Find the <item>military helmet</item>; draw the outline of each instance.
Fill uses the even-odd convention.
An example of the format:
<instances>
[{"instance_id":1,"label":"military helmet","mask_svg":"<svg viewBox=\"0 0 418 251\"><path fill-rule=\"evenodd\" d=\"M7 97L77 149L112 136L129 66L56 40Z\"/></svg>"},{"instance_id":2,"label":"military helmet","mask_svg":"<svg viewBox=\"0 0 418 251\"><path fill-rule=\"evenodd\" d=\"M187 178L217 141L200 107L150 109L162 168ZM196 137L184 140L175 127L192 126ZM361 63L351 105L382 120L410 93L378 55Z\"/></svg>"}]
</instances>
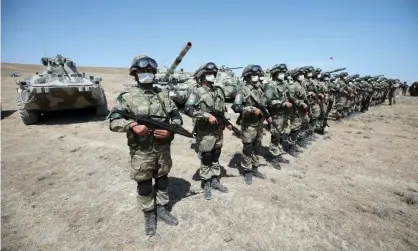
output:
<instances>
[{"instance_id":1,"label":"military helmet","mask_svg":"<svg viewBox=\"0 0 418 251\"><path fill-rule=\"evenodd\" d=\"M275 66L274 64L270 70L270 73L272 76L280 72L281 73L286 73L288 71L287 66L286 64L275 64Z\"/></svg>"},{"instance_id":2,"label":"military helmet","mask_svg":"<svg viewBox=\"0 0 418 251\"><path fill-rule=\"evenodd\" d=\"M295 69L291 72L291 76L294 78L295 78L300 75L302 75L306 72L305 71L304 67L302 67L300 68Z\"/></svg>"},{"instance_id":3,"label":"military helmet","mask_svg":"<svg viewBox=\"0 0 418 251\"><path fill-rule=\"evenodd\" d=\"M305 66L307 67L303 67L305 68L305 72L307 73L311 72L315 72L315 70L313 66Z\"/></svg>"},{"instance_id":4,"label":"military helmet","mask_svg":"<svg viewBox=\"0 0 418 251\"><path fill-rule=\"evenodd\" d=\"M245 77L254 73L258 75L264 75L264 72L261 67L262 66L250 64L245 67L242 73L242 77Z\"/></svg>"},{"instance_id":5,"label":"military helmet","mask_svg":"<svg viewBox=\"0 0 418 251\"><path fill-rule=\"evenodd\" d=\"M214 74L215 76L216 77L219 70L218 66L213 62L209 62L204 64L203 64L195 71L193 75L195 78L196 79L200 79L203 75L210 74Z\"/></svg>"},{"instance_id":6,"label":"military helmet","mask_svg":"<svg viewBox=\"0 0 418 251\"><path fill-rule=\"evenodd\" d=\"M330 73L327 72L325 73L321 76L321 79L329 78L330 80L332 78Z\"/></svg>"},{"instance_id":7,"label":"military helmet","mask_svg":"<svg viewBox=\"0 0 418 251\"><path fill-rule=\"evenodd\" d=\"M158 65L157 62L155 60L145 55L139 55L134 57L131 63L131 65L129 69L129 75L134 76L136 73L136 69L151 69L155 75L157 72Z\"/></svg>"},{"instance_id":8,"label":"military helmet","mask_svg":"<svg viewBox=\"0 0 418 251\"><path fill-rule=\"evenodd\" d=\"M348 75L348 73L346 72L342 72L337 76L341 78L343 77L347 77Z\"/></svg>"}]
</instances>

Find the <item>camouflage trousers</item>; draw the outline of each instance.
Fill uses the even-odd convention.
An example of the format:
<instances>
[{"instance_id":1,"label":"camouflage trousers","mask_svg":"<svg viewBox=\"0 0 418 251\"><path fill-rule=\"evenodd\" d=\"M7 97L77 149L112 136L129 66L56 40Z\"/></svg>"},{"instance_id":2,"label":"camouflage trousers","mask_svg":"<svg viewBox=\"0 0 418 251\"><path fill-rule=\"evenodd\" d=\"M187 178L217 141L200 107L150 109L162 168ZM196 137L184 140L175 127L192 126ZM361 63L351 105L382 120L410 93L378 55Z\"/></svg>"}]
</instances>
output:
<instances>
[{"instance_id":1,"label":"camouflage trousers","mask_svg":"<svg viewBox=\"0 0 418 251\"><path fill-rule=\"evenodd\" d=\"M214 176L220 176L221 172L219 161L220 154L223 143L223 131L219 130L210 134L196 134L196 143L198 148L199 156L201 160L200 168L199 173L202 180L210 180Z\"/></svg>"},{"instance_id":2,"label":"camouflage trousers","mask_svg":"<svg viewBox=\"0 0 418 251\"><path fill-rule=\"evenodd\" d=\"M243 153L242 164L244 170L250 171L254 167L259 167L259 158L257 152L261 146L261 142L263 137L263 123L261 120L257 126L244 126L244 124L241 128L242 132Z\"/></svg>"},{"instance_id":3,"label":"camouflage trousers","mask_svg":"<svg viewBox=\"0 0 418 251\"><path fill-rule=\"evenodd\" d=\"M147 188L151 191L149 195L140 195L139 191L137 194L137 199L140 209L144 211L149 211L154 209L154 193L152 192L152 178L156 179L156 181L161 177L168 175L172 167L171 150L166 150L159 152L142 152L138 150L131 154L131 170L130 175L131 179L136 181L139 184L143 184L143 186L151 186ZM168 189L168 184L165 188L161 189L158 188L156 192L156 199L157 204L161 205L165 205L169 202Z\"/></svg>"},{"instance_id":4,"label":"camouflage trousers","mask_svg":"<svg viewBox=\"0 0 418 251\"><path fill-rule=\"evenodd\" d=\"M345 95L340 94L337 98L336 103L336 117L339 118L343 118L344 116L344 107L347 101L347 99Z\"/></svg>"},{"instance_id":5,"label":"camouflage trousers","mask_svg":"<svg viewBox=\"0 0 418 251\"><path fill-rule=\"evenodd\" d=\"M310 105L310 113L311 111L309 118L309 130L313 130L318 129L323 125L319 124L319 120L321 113L321 106L317 103L315 102Z\"/></svg>"},{"instance_id":6,"label":"camouflage trousers","mask_svg":"<svg viewBox=\"0 0 418 251\"><path fill-rule=\"evenodd\" d=\"M293 112L289 114L289 120L290 128L290 132L298 131L302 129L302 127L305 127L309 121L309 117L307 113L301 109L296 110L298 111L293 110Z\"/></svg>"},{"instance_id":7,"label":"camouflage trousers","mask_svg":"<svg viewBox=\"0 0 418 251\"><path fill-rule=\"evenodd\" d=\"M274 123L278 125L279 129L275 128L272 124L270 127L271 139L269 146L269 150L272 155L278 155L282 153L283 153L283 151L281 143L282 134L287 133L285 134L290 134L289 115L286 113L282 114L276 114L272 115L272 119Z\"/></svg>"},{"instance_id":8,"label":"camouflage trousers","mask_svg":"<svg viewBox=\"0 0 418 251\"><path fill-rule=\"evenodd\" d=\"M395 104L396 104L396 94L395 92L391 92L391 90L388 94L389 103L390 105Z\"/></svg>"}]
</instances>

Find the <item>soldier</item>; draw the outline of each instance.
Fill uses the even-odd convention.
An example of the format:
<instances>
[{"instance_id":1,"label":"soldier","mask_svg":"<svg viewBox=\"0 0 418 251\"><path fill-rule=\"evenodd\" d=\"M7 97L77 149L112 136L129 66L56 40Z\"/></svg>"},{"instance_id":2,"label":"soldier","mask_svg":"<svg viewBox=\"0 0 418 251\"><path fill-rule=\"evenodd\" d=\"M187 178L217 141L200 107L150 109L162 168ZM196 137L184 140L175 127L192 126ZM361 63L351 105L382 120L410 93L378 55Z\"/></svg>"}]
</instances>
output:
<instances>
[{"instance_id":1,"label":"soldier","mask_svg":"<svg viewBox=\"0 0 418 251\"><path fill-rule=\"evenodd\" d=\"M116 132L123 132L127 134L129 148L131 159L131 178L137 182L137 200L140 208L144 212L145 220L145 234L152 236L156 234L156 225L152 179L155 178L156 196L156 216L170 225L177 225L178 221L166 208L167 203L169 202L168 189L169 180L167 176L172 167L172 163L170 147L174 136L171 132L164 130L155 130L152 132L144 125L139 124L132 120L126 118L117 113L110 113L110 130ZM174 124L182 125L182 118L175 104L169 97L169 93L153 86L154 77L157 72L157 64L155 60L144 55L134 57L128 74L134 77L137 85L129 90L118 95L115 109L136 115L151 115L169 117Z\"/></svg>"},{"instance_id":2,"label":"soldier","mask_svg":"<svg viewBox=\"0 0 418 251\"><path fill-rule=\"evenodd\" d=\"M406 91L407 93L408 86L406 81L405 80L402 86L402 95L405 96L406 96Z\"/></svg>"},{"instance_id":3,"label":"soldier","mask_svg":"<svg viewBox=\"0 0 418 251\"><path fill-rule=\"evenodd\" d=\"M307 104L308 95L304 88L302 87L301 83L304 79L304 70L301 68L292 71L288 77L288 82L289 100L292 104L293 108L293 112L291 113L289 118L290 122L290 134L287 140L290 146L290 151L292 156L297 157L302 151L297 147L297 143L304 145L306 135L304 130L308 126L309 120L309 108ZM293 81L293 77L297 79L297 81Z\"/></svg>"},{"instance_id":4,"label":"soldier","mask_svg":"<svg viewBox=\"0 0 418 251\"><path fill-rule=\"evenodd\" d=\"M397 79L395 80L393 80L389 81L389 94L388 92L389 105L392 105L392 102L395 106L396 102L396 91L399 87L399 80Z\"/></svg>"},{"instance_id":5,"label":"soldier","mask_svg":"<svg viewBox=\"0 0 418 251\"><path fill-rule=\"evenodd\" d=\"M317 74L316 77L318 80L319 86L320 84L319 90L323 95L323 97L321 97L322 104L321 111L321 117L320 124L319 122L320 128L316 131L320 134L323 134L326 126L328 125L328 117L333 105L334 101L333 93L332 89L332 85L330 81L331 76L330 73L324 72L326 73L321 74ZM318 73L318 68L317 71Z\"/></svg>"},{"instance_id":6,"label":"soldier","mask_svg":"<svg viewBox=\"0 0 418 251\"><path fill-rule=\"evenodd\" d=\"M242 74L245 84L235 97L234 103L231 107L234 112L241 114L239 124L241 125L243 149L243 159L242 164L244 171L244 180L249 186L252 182L252 177L253 175L260 178L265 178L258 170L259 164L258 151L261 145L263 134L263 124L264 120L260 109L256 107L252 98L262 105L266 105L264 96L259 78L259 76L263 74L262 68L258 65L248 65L243 70Z\"/></svg>"},{"instance_id":7,"label":"soldier","mask_svg":"<svg viewBox=\"0 0 418 251\"><path fill-rule=\"evenodd\" d=\"M320 109L319 112L319 116L316 121L314 129L316 133L323 134L324 132L325 115L327 110L327 106L328 98L326 101L326 97L328 97L328 88L322 79L322 73L321 75L322 69L318 68L313 72L312 81L316 87L317 93L317 105L318 103Z\"/></svg>"},{"instance_id":8,"label":"soldier","mask_svg":"<svg viewBox=\"0 0 418 251\"><path fill-rule=\"evenodd\" d=\"M192 91L186 102L184 111L186 115L195 120L195 125L196 141L201 162L200 169L200 175L204 192L205 199L209 200L212 198L211 187L221 192L228 192L227 187L223 186L220 182L221 167L219 163L223 141L223 132L225 125L219 124L215 117L210 112L210 107L217 111L222 113L227 112L225 105L225 96L221 88L213 85L218 72L218 68L215 63L210 62L200 66L194 74L195 78L200 86Z\"/></svg>"},{"instance_id":9,"label":"soldier","mask_svg":"<svg viewBox=\"0 0 418 251\"><path fill-rule=\"evenodd\" d=\"M288 100L288 88L285 79L285 73L287 72L287 68L286 64L274 64L270 71L271 80L266 83L264 90L266 96L268 107L274 123L279 128L277 128L272 124L270 125L271 141L269 147L270 152L273 157L272 161L275 168L280 170L280 161L287 164L290 162L282 157L283 151L289 152L289 146L284 139L290 132L290 127L288 122L289 118L289 109L292 109L292 104ZM283 149L281 147L284 142Z\"/></svg>"},{"instance_id":10,"label":"soldier","mask_svg":"<svg viewBox=\"0 0 418 251\"><path fill-rule=\"evenodd\" d=\"M348 90L347 89L347 85L345 81L347 80L347 76L348 76L347 72L343 72L338 75L338 76L336 88L337 90L336 112L336 120L340 120L340 119L345 117L346 116L345 105L347 102L347 98L349 94Z\"/></svg>"},{"instance_id":11,"label":"soldier","mask_svg":"<svg viewBox=\"0 0 418 251\"><path fill-rule=\"evenodd\" d=\"M319 97L318 98L319 93L315 81L313 81L313 76L315 69L311 66L307 66L309 67L305 67L304 75L304 79L301 84L305 89L308 95L308 99L307 102L309 106L309 123L306 130L306 141L313 140L316 138L314 132L317 127L317 121L320 115L320 107L318 103Z\"/></svg>"}]
</instances>

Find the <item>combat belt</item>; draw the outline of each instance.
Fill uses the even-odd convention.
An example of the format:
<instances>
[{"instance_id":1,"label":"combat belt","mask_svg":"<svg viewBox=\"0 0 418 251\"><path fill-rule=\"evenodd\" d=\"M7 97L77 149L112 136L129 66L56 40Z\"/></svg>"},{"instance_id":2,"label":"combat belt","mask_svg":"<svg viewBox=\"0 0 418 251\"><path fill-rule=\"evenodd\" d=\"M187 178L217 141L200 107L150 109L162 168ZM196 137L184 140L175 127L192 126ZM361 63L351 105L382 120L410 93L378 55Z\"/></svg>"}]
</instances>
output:
<instances>
[{"instance_id":1,"label":"combat belt","mask_svg":"<svg viewBox=\"0 0 418 251\"><path fill-rule=\"evenodd\" d=\"M131 119L137 122L138 124L146 126L151 132L155 130L165 130L170 132L174 134L178 134L189 138L194 138L193 134L181 126L175 124L171 124L167 122L163 122L155 120L155 118L158 118L168 120L168 118L163 116L145 115L134 115L118 110L114 107L109 114L108 116L109 118L112 113L117 113L129 119Z\"/></svg>"}]
</instances>

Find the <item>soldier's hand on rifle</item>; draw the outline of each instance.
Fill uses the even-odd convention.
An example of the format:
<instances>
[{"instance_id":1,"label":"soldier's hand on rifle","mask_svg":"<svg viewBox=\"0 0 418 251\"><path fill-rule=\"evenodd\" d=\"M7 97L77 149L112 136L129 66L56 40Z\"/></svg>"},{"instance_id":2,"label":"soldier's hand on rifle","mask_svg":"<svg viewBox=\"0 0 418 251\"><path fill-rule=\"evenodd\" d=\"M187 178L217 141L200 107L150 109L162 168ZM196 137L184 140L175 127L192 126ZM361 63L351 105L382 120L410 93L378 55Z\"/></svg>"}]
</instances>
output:
<instances>
[{"instance_id":1,"label":"soldier's hand on rifle","mask_svg":"<svg viewBox=\"0 0 418 251\"><path fill-rule=\"evenodd\" d=\"M272 118L270 117L268 117L267 120L269 123L272 123Z\"/></svg>"},{"instance_id":2,"label":"soldier's hand on rifle","mask_svg":"<svg viewBox=\"0 0 418 251\"><path fill-rule=\"evenodd\" d=\"M232 130L232 125L231 124L229 125L225 126L230 130Z\"/></svg>"},{"instance_id":3,"label":"soldier's hand on rifle","mask_svg":"<svg viewBox=\"0 0 418 251\"><path fill-rule=\"evenodd\" d=\"M129 125L131 129L132 129L134 133L140 136L143 136L149 133L149 131L147 127L143 125L140 125L135 122L134 122Z\"/></svg>"},{"instance_id":4,"label":"soldier's hand on rifle","mask_svg":"<svg viewBox=\"0 0 418 251\"><path fill-rule=\"evenodd\" d=\"M216 118L217 117L215 117L212 115L210 115L208 119L209 123L211 124L215 124L216 123L217 125L218 122Z\"/></svg>"},{"instance_id":5,"label":"soldier's hand on rifle","mask_svg":"<svg viewBox=\"0 0 418 251\"><path fill-rule=\"evenodd\" d=\"M261 114L261 110L257 108L255 108L254 112L256 116L260 115Z\"/></svg>"},{"instance_id":6,"label":"soldier's hand on rifle","mask_svg":"<svg viewBox=\"0 0 418 251\"><path fill-rule=\"evenodd\" d=\"M162 139L169 137L172 133L170 131L157 129L157 130L154 131L154 134L155 138Z\"/></svg>"},{"instance_id":7,"label":"soldier's hand on rifle","mask_svg":"<svg viewBox=\"0 0 418 251\"><path fill-rule=\"evenodd\" d=\"M324 99L324 94L320 93L319 96L320 99Z\"/></svg>"},{"instance_id":8,"label":"soldier's hand on rifle","mask_svg":"<svg viewBox=\"0 0 418 251\"><path fill-rule=\"evenodd\" d=\"M291 107L292 109L292 103L288 102L285 102L284 104L286 108L290 109Z\"/></svg>"},{"instance_id":9,"label":"soldier's hand on rifle","mask_svg":"<svg viewBox=\"0 0 418 251\"><path fill-rule=\"evenodd\" d=\"M305 110L309 109L308 108L307 104L303 103L302 106L303 109Z\"/></svg>"}]
</instances>

